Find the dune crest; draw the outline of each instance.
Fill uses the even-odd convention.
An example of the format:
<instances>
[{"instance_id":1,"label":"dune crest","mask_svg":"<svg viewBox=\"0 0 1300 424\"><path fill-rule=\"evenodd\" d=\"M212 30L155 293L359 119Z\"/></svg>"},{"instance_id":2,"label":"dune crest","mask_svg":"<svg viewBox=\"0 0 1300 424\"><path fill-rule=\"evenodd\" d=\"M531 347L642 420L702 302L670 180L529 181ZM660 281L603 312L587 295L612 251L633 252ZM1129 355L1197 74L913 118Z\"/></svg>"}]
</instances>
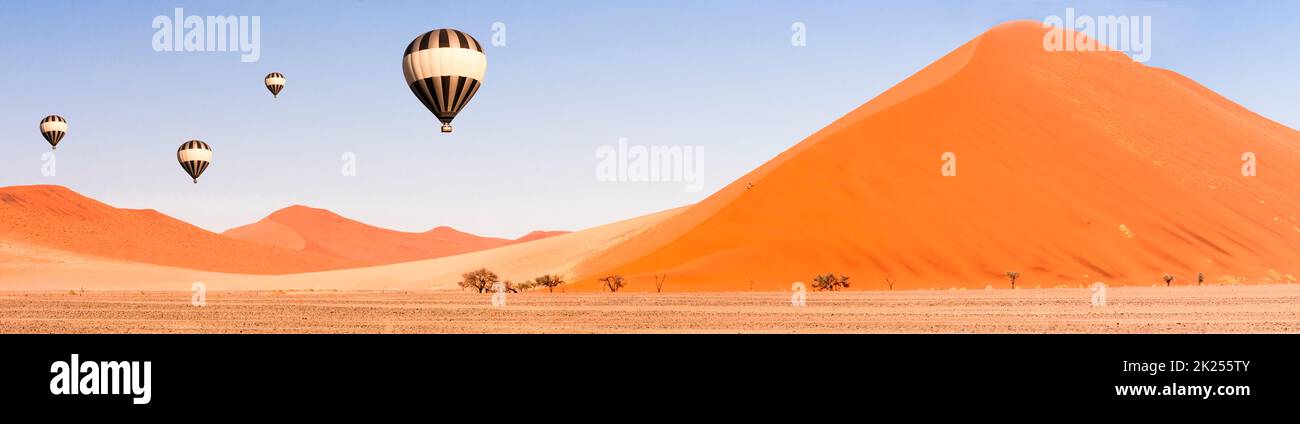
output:
<instances>
[{"instance_id":1,"label":"dune crest","mask_svg":"<svg viewBox=\"0 0 1300 424\"><path fill-rule=\"evenodd\" d=\"M549 237L566 233L561 231L544 232L535 231L515 240L479 236L442 225L422 233L403 232L377 227L344 217L328 210L296 205L278 210L256 223L230 229L221 234L252 242L314 253L349 260L368 265L379 265L414 261L466 253Z\"/></svg>"}]
</instances>

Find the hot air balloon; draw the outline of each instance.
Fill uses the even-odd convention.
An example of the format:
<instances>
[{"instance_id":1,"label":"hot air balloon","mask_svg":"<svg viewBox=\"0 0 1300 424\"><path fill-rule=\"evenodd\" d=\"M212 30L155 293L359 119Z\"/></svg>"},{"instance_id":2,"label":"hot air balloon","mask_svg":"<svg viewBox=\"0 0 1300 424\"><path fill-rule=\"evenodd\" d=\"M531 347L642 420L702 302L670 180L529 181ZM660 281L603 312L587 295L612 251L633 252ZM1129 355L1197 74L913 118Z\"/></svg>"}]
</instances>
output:
<instances>
[{"instance_id":1,"label":"hot air balloon","mask_svg":"<svg viewBox=\"0 0 1300 424\"><path fill-rule=\"evenodd\" d=\"M454 29L436 29L416 37L407 47L403 60L403 69L406 81L413 93L442 123L441 132L452 133L451 122L475 94L479 88L486 70L487 60L481 44L468 34Z\"/></svg>"},{"instance_id":2,"label":"hot air balloon","mask_svg":"<svg viewBox=\"0 0 1300 424\"><path fill-rule=\"evenodd\" d=\"M208 144L199 140L191 140L182 144L178 149L177 154L177 158L184 170L191 176L195 183L197 183L197 179L206 169L210 164L212 157L212 150Z\"/></svg>"},{"instance_id":3,"label":"hot air balloon","mask_svg":"<svg viewBox=\"0 0 1300 424\"><path fill-rule=\"evenodd\" d=\"M273 97L278 98L278 94L283 90L286 81L284 75L278 72L272 72L265 77L264 82L267 88L273 95Z\"/></svg>"},{"instance_id":4,"label":"hot air balloon","mask_svg":"<svg viewBox=\"0 0 1300 424\"><path fill-rule=\"evenodd\" d=\"M68 127L67 121L62 117L58 115L50 115L42 119L39 127L42 135L51 146L52 150L56 149L57 145L66 134Z\"/></svg>"}]
</instances>

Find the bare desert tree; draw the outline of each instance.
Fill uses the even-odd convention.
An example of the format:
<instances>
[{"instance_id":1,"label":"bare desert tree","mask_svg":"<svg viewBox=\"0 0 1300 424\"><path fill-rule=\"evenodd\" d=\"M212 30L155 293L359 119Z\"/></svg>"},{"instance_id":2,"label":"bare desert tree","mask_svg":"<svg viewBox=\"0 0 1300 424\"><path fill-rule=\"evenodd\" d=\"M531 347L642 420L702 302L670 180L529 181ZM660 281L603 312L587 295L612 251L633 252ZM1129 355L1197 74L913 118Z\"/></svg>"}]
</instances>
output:
<instances>
[{"instance_id":1,"label":"bare desert tree","mask_svg":"<svg viewBox=\"0 0 1300 424\"><path fill-rule=\"evenodd\" d=\"M654 274L656 292L661 293L668 274Z\"/></svg>"},{"instance_id":2,"label":"bare desert tree","mask_svg":"<svg viewBox=\"0 0 1300 424\"><path fill-rule=\"evenodd\" d=\"M835 280L833 273L826 274L819 274L813 278L814 283L812 285L815 290L833 290L833 284Z\"/></svg>"},{"instance_id":3,"label":"bare desert tree","mask_svg":"<svg viewBox=\"0 0 1300 424\"><path fill-rule=\"evenodd\" d=\"M612 292L616 292L620 289L625 286L624 278L620 275L612 275L601 278L600 280L603 286L607 288Z\"/></svg>"},{"instance_id":4,"label":"bare desert tree","mask_svg":"<svg viewBox=\"0 0 1300 424\"><path fill-rule=\"evenodd\" d=\"M522 292L531 290L541 286L532 280L525 280L524 282L517 284L513 284L509 287L517 291L514 292Z\"/></svg>"},{"instance_id":5,"label":"bare desert tree","mask_svg":"<svg viewBox=\"0 0 1300 424\"><path fill-rule=\"evenodd\" d=\"M886 276L885 280L887 284L890 291L893 289L895 282L894 280Z\"/></svg>"},{"instance_id":6,"label":"bare desert tree","mask_svg":"<svg viewBox=\"0 0 1300 424\"><path fill-rule=\"evenodd\" d=\"M814 277L813 289L817 290L832 291L836 291L840 289L849 287L849 276L837 276L833 273L828 273Z\"/></svg>"},{"instance_id":7,"label":"bare desert tree","mask_svg":"<svg viewBox=\"0 0 1300 424\"><path fill-rule=\"evenodd\" d=\"M1167 287L1171 286L1172 281L1176 278L1169 274L1164 274L1162 278L1165 282Z\"/></svg>"},{"instance_id":8,"label":"bare desert tree","mask_svg":"<svg viewBox=\"0 0 1300 424\"><path fill-rule=\"evenodd\" d=\"M1020 273L1015 271L1010 271L1006 273L1006 275L1010 280L1012 290L1013 288L1014 290L1016 281L1020 276Z\"/></svg>"},{"instance_id":9,"label":"bare desert tree","mask_svg":"<svg viewBox=\"0 0 1300 424\"><path fill-rule=\"evenodd\" d=\"M548 292L553 292L553 289L558 286L564 284L564 282L562 278L556 275L548 275L550 274L538 277L534 279L535 284L539 286L547 287Z\"/></svg>"},{"instance_id":10,"label":"bare desert tree","mask_svg":"<svg viewBox=\"0 0 1300 424\"><path fill-rule=\"evenodd\" d=\"M1198 271L1197 276L1197 285L1200 286L1203 284L1204 280L1204 274Z\"/></svg>"},{"instance_id":11,"label":"bare desert tree","mask_svg":"<svg viewBox=\"0 0 1300 424\"><path fill-rule=\"evenodd\" d=\"M495 283L499 281L499 277L494 273L485 268L481 268L470 272L462 274L462 281L458 284L463 288L468 288L475 289L480 293L487 291Z\"/></svg>"}]
</instances>

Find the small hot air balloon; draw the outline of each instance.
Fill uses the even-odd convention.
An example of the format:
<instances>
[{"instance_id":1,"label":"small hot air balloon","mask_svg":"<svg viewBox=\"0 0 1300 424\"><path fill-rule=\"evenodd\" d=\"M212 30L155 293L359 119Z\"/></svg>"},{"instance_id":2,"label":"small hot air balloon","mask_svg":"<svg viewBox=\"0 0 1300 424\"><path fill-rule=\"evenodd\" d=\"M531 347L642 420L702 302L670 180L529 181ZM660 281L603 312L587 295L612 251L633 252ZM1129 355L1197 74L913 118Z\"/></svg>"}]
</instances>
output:
<instances>
[{"instance_id":1,"label":"small hot air balloon","mask_svg":"<svg viewBox=\"0 0 1300 424\"><path fill-rule=\"evenodd\" d=\"M199 140L191 140L184 143L178 148L177 155L177 159L184 170L191 176L195 183L197 183L197 179L206 169L210 165L212 157L212 150L208 144Z\"/></svg>"},{"instance_id":2,"label":"small hot air balloon","mask_svg":"<svg viewBox=\"0 0 1300 424\"><path fill-rule=\"evenodd\" d=\"M436 29L416 37L407 47L403 60L403 69L406 82L413 93L442 123L441 132L452 133L451 122L475 94L482 82L486 70L487 60L481 44L468 34L454 29Z\"/></svg>"},{"instance_id":3,"label":"small hot air balloon","mask_svg":"<svg viewBox=\"0 0 1300 424\"><path fill-rule=\"evenodd\" d=\"M286 81L284 75L278 72L272 72L265 77L264 81L267 88L273 95L273 97L278 98L278 94L283 90Z\"/></svg>"},{"instance_id":4,"label":"small hot air balloon","mask_svg":"<svg viewBox=\"0 0 1300 424\"><path fill-rule=\"evenodd\" d=\"M57 145L66 134L68 127L67 121L62 117L58 115L49 115L42 120L39 127L42 135L51 146L52 150L56 149Z\"/></svg>"}]
</instances>

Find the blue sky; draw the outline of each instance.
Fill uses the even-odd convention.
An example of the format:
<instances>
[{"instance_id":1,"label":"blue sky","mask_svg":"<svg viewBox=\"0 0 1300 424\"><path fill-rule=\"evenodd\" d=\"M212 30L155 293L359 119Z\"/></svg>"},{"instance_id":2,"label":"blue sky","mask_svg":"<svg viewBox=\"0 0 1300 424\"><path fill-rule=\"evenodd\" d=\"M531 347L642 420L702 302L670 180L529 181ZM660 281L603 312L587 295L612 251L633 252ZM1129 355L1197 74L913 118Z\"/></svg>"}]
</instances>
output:
<instances>
[{"instance_id":1,"label":"blue sky","mask_svg":"<svg viewBox=\"0 0 1300 424\"><path fill-rule=\"evenodd\" d=\"M152 208L216 232L254 221L290 203L321 207L375 225L415 232L443 224L481 234L514 238L532 229L580 229L696 202L995 24L1014 19L1041 20L1073 6L1080 15L1151 15L1153 50L1148 65L1174 69L1263 115L1299 129L1300 43L1300 2L1275 2L785 1L322 1L4 1L0 10L0 185L59 184L119 207ZM482 90L455 121L456 133L438 135L436 121L407 90L400 67L403 49L416 35L441 26L461 29L489 45L495 21L506 24L506 46L487 46L489 66ZM155 52L153 19L179 7L188 15L261 16L261 60L244 64L234 52ZM631 144L704 146L702 191L687 192L683 183L597 181L597 149L622 137ZM192 138L211 143L215 162L195 186L175 162L176 146ZM49 150L36 127L47 114L63 114L72 128L58 151L56 176L42 176L42 154ZM262 86L262 77L273 70L286 74L289 84L275 101ZM791 47L792 23L806 24L807 46ZM344 177L342 154L356 156L357 175Z\"/></svg>"}]
</instances>

